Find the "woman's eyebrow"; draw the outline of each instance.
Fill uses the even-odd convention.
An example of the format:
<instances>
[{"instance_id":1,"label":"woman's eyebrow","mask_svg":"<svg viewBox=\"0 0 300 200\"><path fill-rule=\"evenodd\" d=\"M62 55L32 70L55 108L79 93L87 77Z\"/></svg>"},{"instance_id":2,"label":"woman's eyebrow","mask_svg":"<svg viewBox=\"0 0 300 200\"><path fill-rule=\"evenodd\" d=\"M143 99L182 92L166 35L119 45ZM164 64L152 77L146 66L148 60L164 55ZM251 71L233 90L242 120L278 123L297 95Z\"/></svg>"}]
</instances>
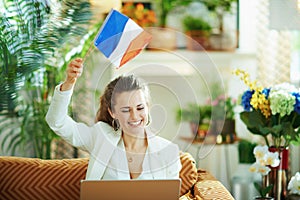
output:
<instances>
[{"instance_id":1,"label":"woman's eyebrow","mask_svg":"<svg viewBox=\"0 0 300 200\"><path fill-rule=\"evenodd\" d=\"M130 109L130 107L128 106L122 106L124 107L120 107L120 109Z\"/></svg>"},{"instance_id":2,"label":"woman's eyebrow","mask_svg":"<svg viewBox=\"0 0 300 200\"><path fill-rule=\"evenodd\" d=\"M120 107L120 109L130 109L130 106L122 106L124 107ZM141 107L145 105L142 103L139 104L135 107Z\"/></svg>"}]
</instances>

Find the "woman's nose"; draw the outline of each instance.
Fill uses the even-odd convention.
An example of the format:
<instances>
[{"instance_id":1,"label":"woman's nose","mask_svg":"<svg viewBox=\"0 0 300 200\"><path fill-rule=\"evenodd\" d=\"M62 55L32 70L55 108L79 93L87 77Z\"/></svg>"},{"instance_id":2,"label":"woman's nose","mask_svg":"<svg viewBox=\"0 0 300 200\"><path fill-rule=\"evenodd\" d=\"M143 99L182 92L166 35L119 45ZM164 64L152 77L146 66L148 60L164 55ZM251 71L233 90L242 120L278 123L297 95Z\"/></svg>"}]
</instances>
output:
<instances>
[{"instance_id":1,"label":"woman's nose","mask_svg":"<svg viewBox=\"0 0 300 200\"><path fill-rule=\"evenodd\" d=\"M131 120L132 119L136 119L137 117L137 111L133 109L132 109L130 113Z\"/></svg>"}]
</instances>

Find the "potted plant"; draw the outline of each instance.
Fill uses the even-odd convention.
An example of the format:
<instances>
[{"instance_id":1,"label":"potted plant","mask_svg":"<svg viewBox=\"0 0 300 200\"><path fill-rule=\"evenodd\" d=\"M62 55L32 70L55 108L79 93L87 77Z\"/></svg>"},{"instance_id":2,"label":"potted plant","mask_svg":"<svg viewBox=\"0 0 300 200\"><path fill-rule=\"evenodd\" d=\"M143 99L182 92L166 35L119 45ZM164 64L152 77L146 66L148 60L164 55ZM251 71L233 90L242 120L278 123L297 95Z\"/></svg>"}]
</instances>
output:
<instances>
[{"instance_id":1,"label":"potted plant","mask_svg":"<svg viewBox=\"0 0 300 200\"><path fill-rule=\"evenodd\" d=\"M230 143L235 141L236 139L235 126L235 114L234 109L236 105L236 99L233 98L229 96L225 96L224 94L221 94L212 100L207 101L212 107L212 131L215 135L219 135L219 133L222 137L222 142Z\"/></svg>"},{"instance_id":2,"label":"potted plant","mask_svg":"<svg viewBox=\"0 0 300 200\"><path fill-rule=\"evenodd\" d=\"M191 131L194 135L196 137L204 138L207 133L209 126L211 115L211 106L209 105L201 105L193 103L189 103L186 108L181 108L177 109L176 116L176 120L179 122L184 121L189 123L190 125Z\"/></svg>"},{"instance_id":3,"label":"potted plant","mask_svg":"<svg viewBox=\"0 0 300 200\"><path fill-rule=\"evenodd\" d=\"M226 14L231 13L233 12L232 8L235 6L233 5L239 1L237 0L200 0L207 8L211 13L215 15L218 21L218 33L213 34L211 38L211 44L214 49L221 50L231 49L233 45L231 44L234 42L226 41L230 39L227 39L228 35L224 31L224 18Z\"/></svg>"},{"instance_id":4,"label":"potted plant","mask_svg":"<svg viewBox=\"0 0 300 200\"><path fill-rule=\"evenodd\" d=\"M276 167L279 166L280 162L279 156L278 152L273 152L269 151L268 146L263 146L259 145L254 148L253 153L255 157L256 161L250 166L249 171L255 173L259 173L262 177L262 183L254 182L255 189L259 192L259 196L255 197L255 200L273 200L274 198L270 196L270 193L273 187L273 184L277 183L274 179L274 181L269 183L267 180L269 178L267 178L270 172L272 173L271 170L272 167Z\"/></svg>"},{"instance_id":5,"label":"potted plant","mask_svg":"<svg viewBox=\"0 0 300 200\"><path fill-rule=\"evenodd\" d=\"M152 39L148 45L146 49L163 50L173 50L177 48L177 42L176 31L168 27L167 26L167 19L168 15L172 10L178 6L187 6L193 0L184 0L186 1L178 0L155 0L154 3L155 10L159 20L158 21L158 26L154 27L149 27L145 29L152 35Z\"/></svg>"},{"instance_id":6,"label":"potted plant","mask_svg":"<svg viewBox=\"0 0 300 200\"><path fill-rule=\"evenodd\" d=\"M212 29L211 25L202 18L200 17L194 17L190 15L187 15L182 21L185 33L189 36L188 40L187 41L187 49L192 50L199 50L208 49L209 47L209 39Z\"/></svg>"}]
</instances>

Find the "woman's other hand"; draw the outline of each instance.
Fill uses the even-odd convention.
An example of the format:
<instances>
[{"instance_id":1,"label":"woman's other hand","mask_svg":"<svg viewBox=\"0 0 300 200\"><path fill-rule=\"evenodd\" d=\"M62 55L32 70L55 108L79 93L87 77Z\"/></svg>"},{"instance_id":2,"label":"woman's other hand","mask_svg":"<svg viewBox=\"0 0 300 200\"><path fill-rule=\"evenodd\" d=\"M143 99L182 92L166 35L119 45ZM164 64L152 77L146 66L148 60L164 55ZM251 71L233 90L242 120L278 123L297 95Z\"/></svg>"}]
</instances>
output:
<instances>
[{"instance_id":1,"label":"woman's other hand","mask_svg":"<svg viewBox=\"0 0 300 200\"><path fill-rule=\"evenodd\" d=\"M77 78L80 77L83 71L83 59L81 58L77 58L73 60L72 60L67 67L67 71L66 69L67 74L66 79L62 85L61 86L60 90L63 91L70 90L76 82Z\"/></svg>"}]
</instances>

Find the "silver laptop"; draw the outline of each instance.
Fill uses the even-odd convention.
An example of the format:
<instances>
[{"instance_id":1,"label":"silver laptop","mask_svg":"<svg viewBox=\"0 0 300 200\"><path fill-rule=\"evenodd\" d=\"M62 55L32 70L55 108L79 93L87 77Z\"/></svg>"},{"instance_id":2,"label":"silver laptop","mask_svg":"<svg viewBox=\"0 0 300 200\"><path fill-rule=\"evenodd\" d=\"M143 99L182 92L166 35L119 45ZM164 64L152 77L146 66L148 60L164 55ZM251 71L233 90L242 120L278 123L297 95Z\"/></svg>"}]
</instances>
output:
<instances>
[{"instance_id":1,"label":"silver laptop","mask_svg":"<svg viewBox=\"0 0 300 200\"><path fill-rule=\"evenodd\" d=\"M80 188L80 200L142 200L179 200L180 187L181 183L180 179L161 179L159 180L97 180L82 180Z\"/></svg>"}]
</instances>

